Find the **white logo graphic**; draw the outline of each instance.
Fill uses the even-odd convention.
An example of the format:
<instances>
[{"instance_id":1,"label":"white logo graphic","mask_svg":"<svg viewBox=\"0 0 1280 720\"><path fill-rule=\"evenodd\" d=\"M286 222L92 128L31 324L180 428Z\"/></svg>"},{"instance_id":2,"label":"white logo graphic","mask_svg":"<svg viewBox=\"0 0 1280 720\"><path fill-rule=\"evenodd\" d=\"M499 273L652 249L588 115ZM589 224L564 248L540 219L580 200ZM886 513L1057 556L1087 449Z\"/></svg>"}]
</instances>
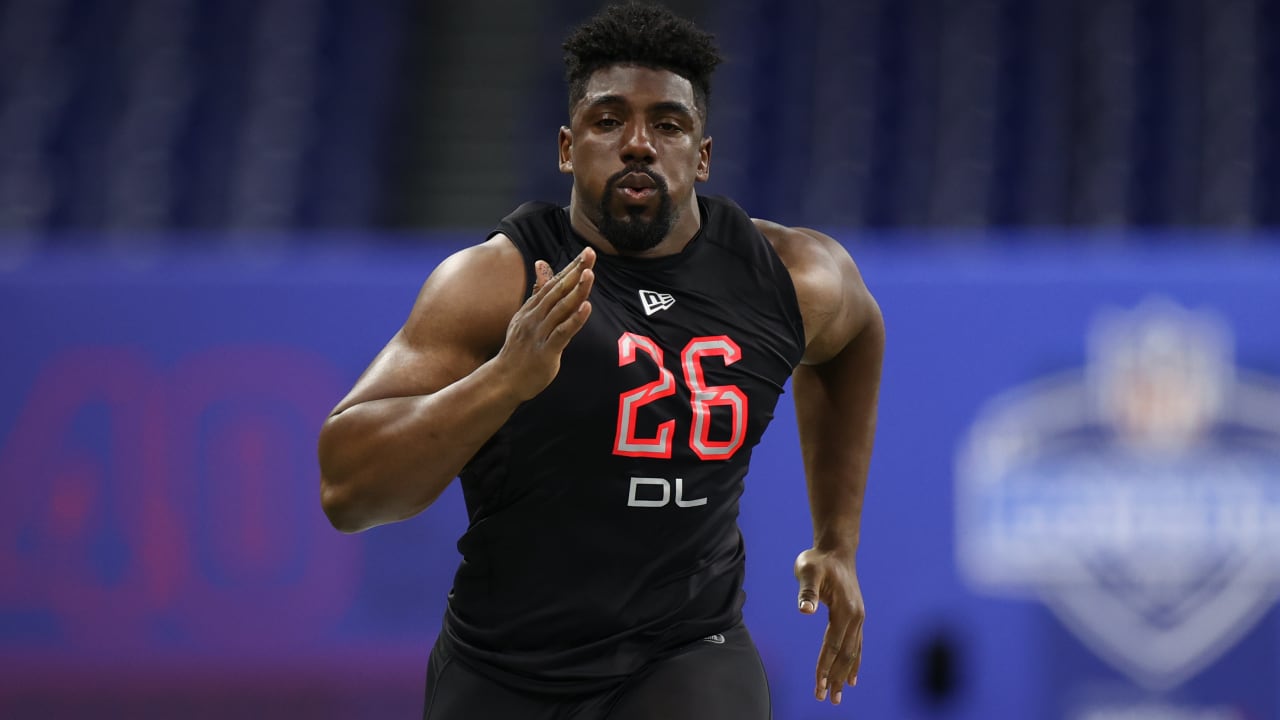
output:
<instances>
[{"instance_id":1,"label":"white logo graphic","mask_svg":"<svg viewBox=\"0 0 1280 720\"><path fill-rule=\"evenodd\" d=\"M957 543L960 566L973 585L999 594L1037 594L1086 645L1136 681L1152 689L1172 688L1216 659L1252 627L1280 595L1280 382L1235 367L1230 329L1219 317L1154 299L1131 311L1111 311L1099 319L1090 335L1087 368L1041 379L995 398L983 408L959 454L957 472Z\"/></svg>"},{"instance_id":2,"label":"white logo graphic","mask_svg":"<svg viewBox=\"0 0 1280 720\"><path fill-rule=\"evenodd\" d=\"M706 642L714 644L721 645L725 643L725 637L721 634L713 634L715 635L708 636L702 639Z\"/></svg>"},{"instance_id":3,"label":"white logo graphic","mask_svg":"<svg viewBox=\"0 0 1280 720\"><path fill-rule=\"evenodd\" d=\"M639 295L644 309L647 316L650 316L659 311L670 308L675 302L673 296L669 294L646 290L639 290Z\"/></svg>"}]
</instances>

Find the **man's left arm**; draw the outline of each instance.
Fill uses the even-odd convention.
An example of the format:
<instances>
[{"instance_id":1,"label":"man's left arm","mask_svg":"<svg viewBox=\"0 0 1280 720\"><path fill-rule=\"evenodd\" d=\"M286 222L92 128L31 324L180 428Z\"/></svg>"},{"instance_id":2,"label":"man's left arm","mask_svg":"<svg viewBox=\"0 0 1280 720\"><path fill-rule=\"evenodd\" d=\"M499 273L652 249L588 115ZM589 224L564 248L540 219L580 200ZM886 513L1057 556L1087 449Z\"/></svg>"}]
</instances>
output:
<instances>
[{"instance_id":1,"label":"man's left arm","mask_svg":"<svg viewBox=\"0 0 1280 720\"><path fill-rule=\"evenodd\" d=\"M862 505L875 434L878 395L885 339L882 313L847 251L831 238L811 230L789 230L788 250L781 253L791 272L806 325L806 354L791 379L813 527L813 547L797 556L794 571L801 586L798 601L801 612L813 614L819 602L828 606L828 623L816 667L815 697L840 704L844 685L855 685L861 660L862 630L865 610L856 572Z\"/></svg>"}]
</instances>

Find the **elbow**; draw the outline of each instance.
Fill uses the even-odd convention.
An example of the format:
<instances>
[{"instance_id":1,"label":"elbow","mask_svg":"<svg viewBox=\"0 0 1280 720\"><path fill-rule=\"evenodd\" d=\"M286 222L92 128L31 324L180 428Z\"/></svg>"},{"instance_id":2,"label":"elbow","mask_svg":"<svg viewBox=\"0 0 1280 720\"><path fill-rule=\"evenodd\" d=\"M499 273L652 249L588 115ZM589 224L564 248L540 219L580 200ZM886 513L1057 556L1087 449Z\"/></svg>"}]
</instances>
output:
<instances>
[{"instance_id":1,"label":"elbow","mask_svg":"<svg viewBox=\"0 0 1280 720\"><path fill-rule=\"evenodd\" d=\"M365 529L368 526L360 522L350 492L346 491L342 486L332 482L322 476L320 497L322 510L330 523L336 530L345 533L355 533Z\"/></svg>"},{"instance_id":2,"label":"elbow","mask_svg":"<svg viewBox=\"0 0 1280 720\"><path fill-rule=\"evenodd\" d=\"M359 493L354 491L352 479L336 472L332 462L326 462L322 444L320 471L320 502L322 510L330 523L336 530L345 533L356 533L370 526L361 520Z\"/></svg>"},{"instance_id":3,"label":"elbow","mask_svg":"<svg viewBox=\"0 0 1280 720\"><path fill-rule=\"evenodd\" d=\"M321 433L319 444L320 494L321 507L330 524L337 530L344 533L357 533L376 526L406 519L424 509L430 502L419 503L415 488L398 479L397 471L376 460L370 460L371 449L366 447L354 447L341 436L335 434L334 420L330 419Z\"/></svg>"},{"instance_id":4,"label":"elbow","mask_svg":"<svg viewBox=\"0 0 1280 720\"><path fill-rule=\"evenodd\" d=\"M321 430L318 445L318 454L320 473L320 502L322 510L332 527L343 533L355 533L366 528L358 521L358 512L356 508L357 494L352 492L352 483L335 453L340 444L333 436L333 418L330 418Z\"/></svg>"}]
</instances>

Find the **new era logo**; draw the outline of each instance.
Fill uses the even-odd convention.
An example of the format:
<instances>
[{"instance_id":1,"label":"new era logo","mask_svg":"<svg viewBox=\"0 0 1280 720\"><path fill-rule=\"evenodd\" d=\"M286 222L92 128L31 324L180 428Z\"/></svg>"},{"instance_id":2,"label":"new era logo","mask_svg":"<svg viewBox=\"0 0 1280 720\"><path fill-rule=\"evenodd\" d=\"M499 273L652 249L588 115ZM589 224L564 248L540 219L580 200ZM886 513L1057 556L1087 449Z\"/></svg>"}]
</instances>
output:
<instances>
[{"instance_id":1,"label":"new era logo","mask_svg":"<svg viewBox=\"0 0 1280 720\"><path fill-rule=\"evenodd\" d=\"M670 308L675 302L674 298L669 294L645 290L640 290L639 295L644 309L647 316L650 316L659 311Z\"/></svg>"}]
</instances>

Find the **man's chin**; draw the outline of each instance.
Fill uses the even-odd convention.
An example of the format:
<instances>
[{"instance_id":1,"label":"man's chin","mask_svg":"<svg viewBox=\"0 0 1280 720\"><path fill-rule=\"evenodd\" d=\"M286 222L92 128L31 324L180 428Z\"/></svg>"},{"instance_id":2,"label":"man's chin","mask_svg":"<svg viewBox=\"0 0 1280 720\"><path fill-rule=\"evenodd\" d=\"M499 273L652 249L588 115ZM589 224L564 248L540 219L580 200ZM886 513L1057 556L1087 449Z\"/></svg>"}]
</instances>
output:
<instances>
[{"instance_id":1,"label":"man's chin","mask_svg":"<svg viewBox=\"0 0 1280 720\"><path fill-rule=\"evenodd\" d=\"M615 222L652 222L660 208L660 202L650 203L617 203L611 209L611 216Z\"/></svg>"},{"instance_id":2,"label":"man's chin","mask_svg":"<svg viewBox=\"0 0 1280 720\"><path fill-rule=\"evenodd\" d=\"M601 205L602 216L598 228L604 237L621 252L642 252L658 245L674 225L675 218L669 210L669 201L661 196L644 202L620 202L617 197Z\"/></svg>"},{"instance_id":3,"label":"man's chin","mask_svg":"<svg viewBox=\"0 0 1280 720\"><path fill-rule=\"evenodd\" d=\"M661 231L653 221L632 216L620 219L612 218L600 227L603 236L620 251L627 252L644 251L656 246L667 233Z\"/></svg>"},{"instance_id":4,"label":"man's chin","mask_svg":"<svg viewBox=\"0 0 1280 720\"><path fill-rule=\"evenodd\" d=\"M628 215L614 220L618 224L639 231L647 231L655 225L655 221L652 217L648 217L641 215Z\"/></svg>"}]
</instances>

